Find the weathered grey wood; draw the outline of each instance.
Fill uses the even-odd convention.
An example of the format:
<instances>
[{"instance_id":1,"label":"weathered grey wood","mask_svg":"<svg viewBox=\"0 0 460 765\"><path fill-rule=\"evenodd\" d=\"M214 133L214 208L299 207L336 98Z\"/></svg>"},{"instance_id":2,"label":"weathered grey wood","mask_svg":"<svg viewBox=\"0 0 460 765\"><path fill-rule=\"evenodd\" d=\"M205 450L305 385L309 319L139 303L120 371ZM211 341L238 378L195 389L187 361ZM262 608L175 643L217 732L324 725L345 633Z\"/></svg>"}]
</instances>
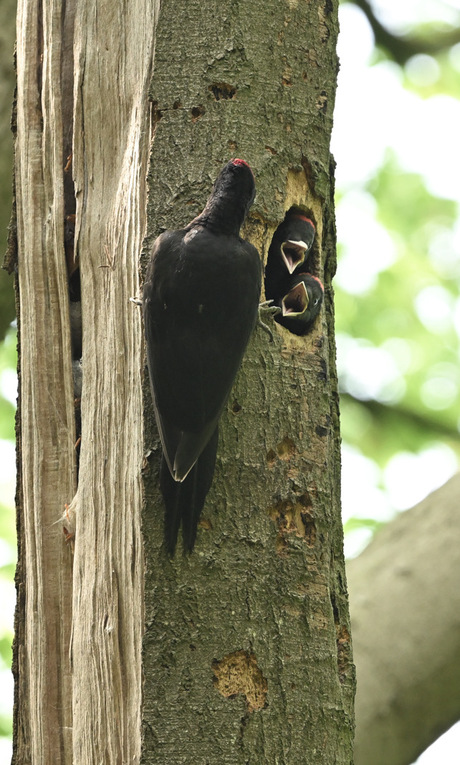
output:
<instances>
[{"instance_id":1,"label":"weathered grey wood","mask_svg":"<svg viewBox=\"0 0 460 765\"><path fill-rule=\"evenodd\" d=\"M20 457L19 496L20 504L19 531L18 606L16 618L15 670L17 678L15 724L15 763L71 763L72 693L69 660L72 561L70 550L64 544L62 529L55 523L74 494L76 485L75 424L68 315L67 279L64 252L64 225L60 60L61 48L60 23L61 3L54 1L47 4L41 16L41 3L20 1L18 7L17 67L18 79L16 165L17 216L19 253L20 343L20 427L18 444Z\"/></svg>"},{"instance_id":2,"label":"weathered grey wood","mask_svg":"<svg viewBox=\"0 0 460 765\"><path fill-rule=\"evenodd\" d=\"M21 344L19 530L18 602L15 659L16 682L15 763L51 764L136 763L140 755L141 661L143 562L140 528L142 447L142 407L140 381L142 341L140 313L128 300L138 291L138 259L145 227L145 179L150 142L148 87L152 71L158 0L123 2L19 1L18 15L18 133L16 146ZM69 183L64 193L64 166L74 176L76 204L76 250L82 268L83 352L82 436L78 488L76 495L75 418L71 363L67 278L64 248L64 218L69 210ZM70 503L76 526L74 559L57 522L66 503ZM71 164L67 158L74 136Z\"/></svg>"},{"instance_id":3,"label":"weathered grey wood","mask_svg":"<svg viewBox=\"0 0 460 765\"><path fill-rule=\"evenodd\" d=\"M259 329L254 335L222 421L215 479L203 512L195 550L189 558L181 555L180 540L175 558L169 562L162 547L163 509L157 486L160 449L153 425L147 429L146 507L144 519L146 554L146 630L144 655L145 745L143 762L156 765L184 763L254 764L351 763L353 668L351 660L339 502L339 444L331 279L335 266L332 172L329 149L337 63L335 53L337 28L336 3L259 0L244 3L185 0L164 0L157 30L155 73L152 85L155 131L150 174L149 211L150 239L162 229L180 227L202 208L218 170L233 155L249 161L256 175L257 197L245 232L264 254L285 210L297 203L317 220L316 260L327 287L326 309L311 335L300 340L277 326L273 345ZM152 419L149 395L146 391L146 420Z\"/></svg>"},{"instance_id":4,"label":"weathered grey wood","mask_svg":"<svg viewBox=\"0 0 460 765\"><path fill-rule=\"evenodd\" d=\"M142 449L142 410L140 376L142 365L141 316L128 299L138 292L138 259L145 227L145 180L150 143L149 112L147 89L152 71L154 38L158 1L122 2L85 0L78 5L75 35L75 109L73 167L77 205L77 247L81 264L84 351L83 355L82 438L79 485L76 501L77 531L75 547L72 652L74 719L74 763L130 763L138 761L140 750L141 656L144 569L140 525Z\"/></svg>"}]
</instances>

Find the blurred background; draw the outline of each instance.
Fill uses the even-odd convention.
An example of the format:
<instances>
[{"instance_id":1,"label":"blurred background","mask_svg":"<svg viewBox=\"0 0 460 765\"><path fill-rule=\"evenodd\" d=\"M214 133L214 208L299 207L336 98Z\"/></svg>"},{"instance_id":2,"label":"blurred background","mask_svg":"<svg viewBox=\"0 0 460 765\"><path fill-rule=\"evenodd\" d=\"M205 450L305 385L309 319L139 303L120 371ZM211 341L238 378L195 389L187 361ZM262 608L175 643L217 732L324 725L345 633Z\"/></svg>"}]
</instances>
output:
<instances>
[{"instance_id":1,"label":"blurred background","mask_svg":"<svg viewBox=\"0 0 460 765\"><path fill-rule=\"evenodd\" d=\"M350 0L340 5L339 55L341 60L332 147L337 163L337 218L339 267L335 278L338 364L341 395L343 450L342 494L347 556L357 556L380 526L427 495L458 471L460 452L460 343L460 225L458 210L460 199L460 8L458 0L371 0ZM13 685L10 669L13 615L15 596L13 580L16 554L14 506L14 418L16 394L16 342L11 278L2 273L0 285L0 763L9 763ZM2 0L0 8L0 249L4 252L11 201L11 144L9 116L13 93L14 2ZM417 760L417 765L459 765L460 724L444 735Z\"/></svg>"}]
</instances>

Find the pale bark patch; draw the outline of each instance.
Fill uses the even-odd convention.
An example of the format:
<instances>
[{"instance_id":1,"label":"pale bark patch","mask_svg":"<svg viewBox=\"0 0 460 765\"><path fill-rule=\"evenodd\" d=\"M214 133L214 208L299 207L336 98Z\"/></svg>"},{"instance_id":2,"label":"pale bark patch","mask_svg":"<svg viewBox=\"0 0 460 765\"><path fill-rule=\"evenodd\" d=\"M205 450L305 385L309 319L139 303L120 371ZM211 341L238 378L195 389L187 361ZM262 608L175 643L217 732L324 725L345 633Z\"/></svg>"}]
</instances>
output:
<instances>
[{"instance_id":1,"label":"pale bark patch","mask_svg":"<svg viewBox=\"0 0 460 765\"><path fill-rule=\"evenodd\" d=\"M242 650L225 656L222 660L214 660L212 667L215 676L213 680L215 687L224 697L229 698L239 694L245 695L248 711L252 712L262 709L265 705L268 687L267 682L258 666L255 655Z\"/></svg>"}]
</instances>

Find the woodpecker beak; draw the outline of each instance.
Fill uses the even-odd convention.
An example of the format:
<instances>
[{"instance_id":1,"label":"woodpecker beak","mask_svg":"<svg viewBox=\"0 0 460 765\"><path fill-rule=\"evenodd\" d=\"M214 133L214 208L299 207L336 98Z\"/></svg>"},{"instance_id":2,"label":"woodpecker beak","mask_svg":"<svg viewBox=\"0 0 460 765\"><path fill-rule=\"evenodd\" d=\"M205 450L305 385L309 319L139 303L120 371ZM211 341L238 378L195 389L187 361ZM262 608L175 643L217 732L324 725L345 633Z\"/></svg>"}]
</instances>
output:
<instances>
[{"instance_id":1,"label":"woodpecker beak","mask_svg":"<svg viewBox=\"0 0 460 765\"><path fill-rule=\"evenodd\" d=\"M292 316L301 315L307 309L309 302L309 297L304 282L301 282L293 288L282 300L282 315L285 316L289 315Z\"/></svg>"},{"instance_id":2,"label":"woodpecker beak","mask_svg":"<svg viewBox=\"0 0 460 765\"><path fill-rule=\"evenodd\" d=\"M281 251L283 259L290 274L292 274L296 267L304 261L306 252L308 248L306 243L302 241L287 240L281 244Z\"/></svg>"}]
</instances>

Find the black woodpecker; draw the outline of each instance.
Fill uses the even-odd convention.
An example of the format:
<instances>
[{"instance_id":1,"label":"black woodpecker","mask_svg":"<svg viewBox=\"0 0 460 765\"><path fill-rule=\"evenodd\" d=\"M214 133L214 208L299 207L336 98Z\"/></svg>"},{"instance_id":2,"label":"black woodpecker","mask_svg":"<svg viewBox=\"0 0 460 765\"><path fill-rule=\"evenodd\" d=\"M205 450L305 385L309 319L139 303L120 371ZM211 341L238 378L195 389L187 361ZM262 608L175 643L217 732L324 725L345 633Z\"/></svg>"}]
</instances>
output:
<instances>
[{"instance_id":1,"label":"black woodpecker","mask_svg":"<svg viewBox=\"0 0 460 765\"><path fill-rule=\"evenodd\" d=\"M267 300L273 299L276 303L288 291L288 287L292 274L307 271L306 263L315 235L315 226L309 218L296 211L288 211L283 222L278 227L274 235L269 249L265 273L265 293Z\"/></svg>"},{"instance_id":2,"label":"black woodpecker","mask_svg":"<svg viewBox=\"0 0 460 765\"><path fill-rule=\"evenodd\" d=\"M148 364L155 414L163 450L160 483L165 503L165 545L170 556L174 553L179 527L182 522L184 550L191 552L194 546L200 513L212 482L218 442L218 421L227 400L249 339L257 321L261 282L261 263L257 250L238 235L255 195L255 181L250 166L242 159L233 159L221 170L203 212L183 229L163 232L154 242L143 288L143 309Z\"/></svg>"},{"instance_id":3,"label":"black woodpecker","mask_svg":"<svg viewBox=\"0 0 460 765\"><path fill-rule=\"evenodd\" d=\"M322 283L317 277L307 273L302 273L291 277L288 292L277 302L282 312L275 316L276 321L296 335L304 335L308 333L320 311L323 300L324 290Z\"/></svg>"}]
</instances>

